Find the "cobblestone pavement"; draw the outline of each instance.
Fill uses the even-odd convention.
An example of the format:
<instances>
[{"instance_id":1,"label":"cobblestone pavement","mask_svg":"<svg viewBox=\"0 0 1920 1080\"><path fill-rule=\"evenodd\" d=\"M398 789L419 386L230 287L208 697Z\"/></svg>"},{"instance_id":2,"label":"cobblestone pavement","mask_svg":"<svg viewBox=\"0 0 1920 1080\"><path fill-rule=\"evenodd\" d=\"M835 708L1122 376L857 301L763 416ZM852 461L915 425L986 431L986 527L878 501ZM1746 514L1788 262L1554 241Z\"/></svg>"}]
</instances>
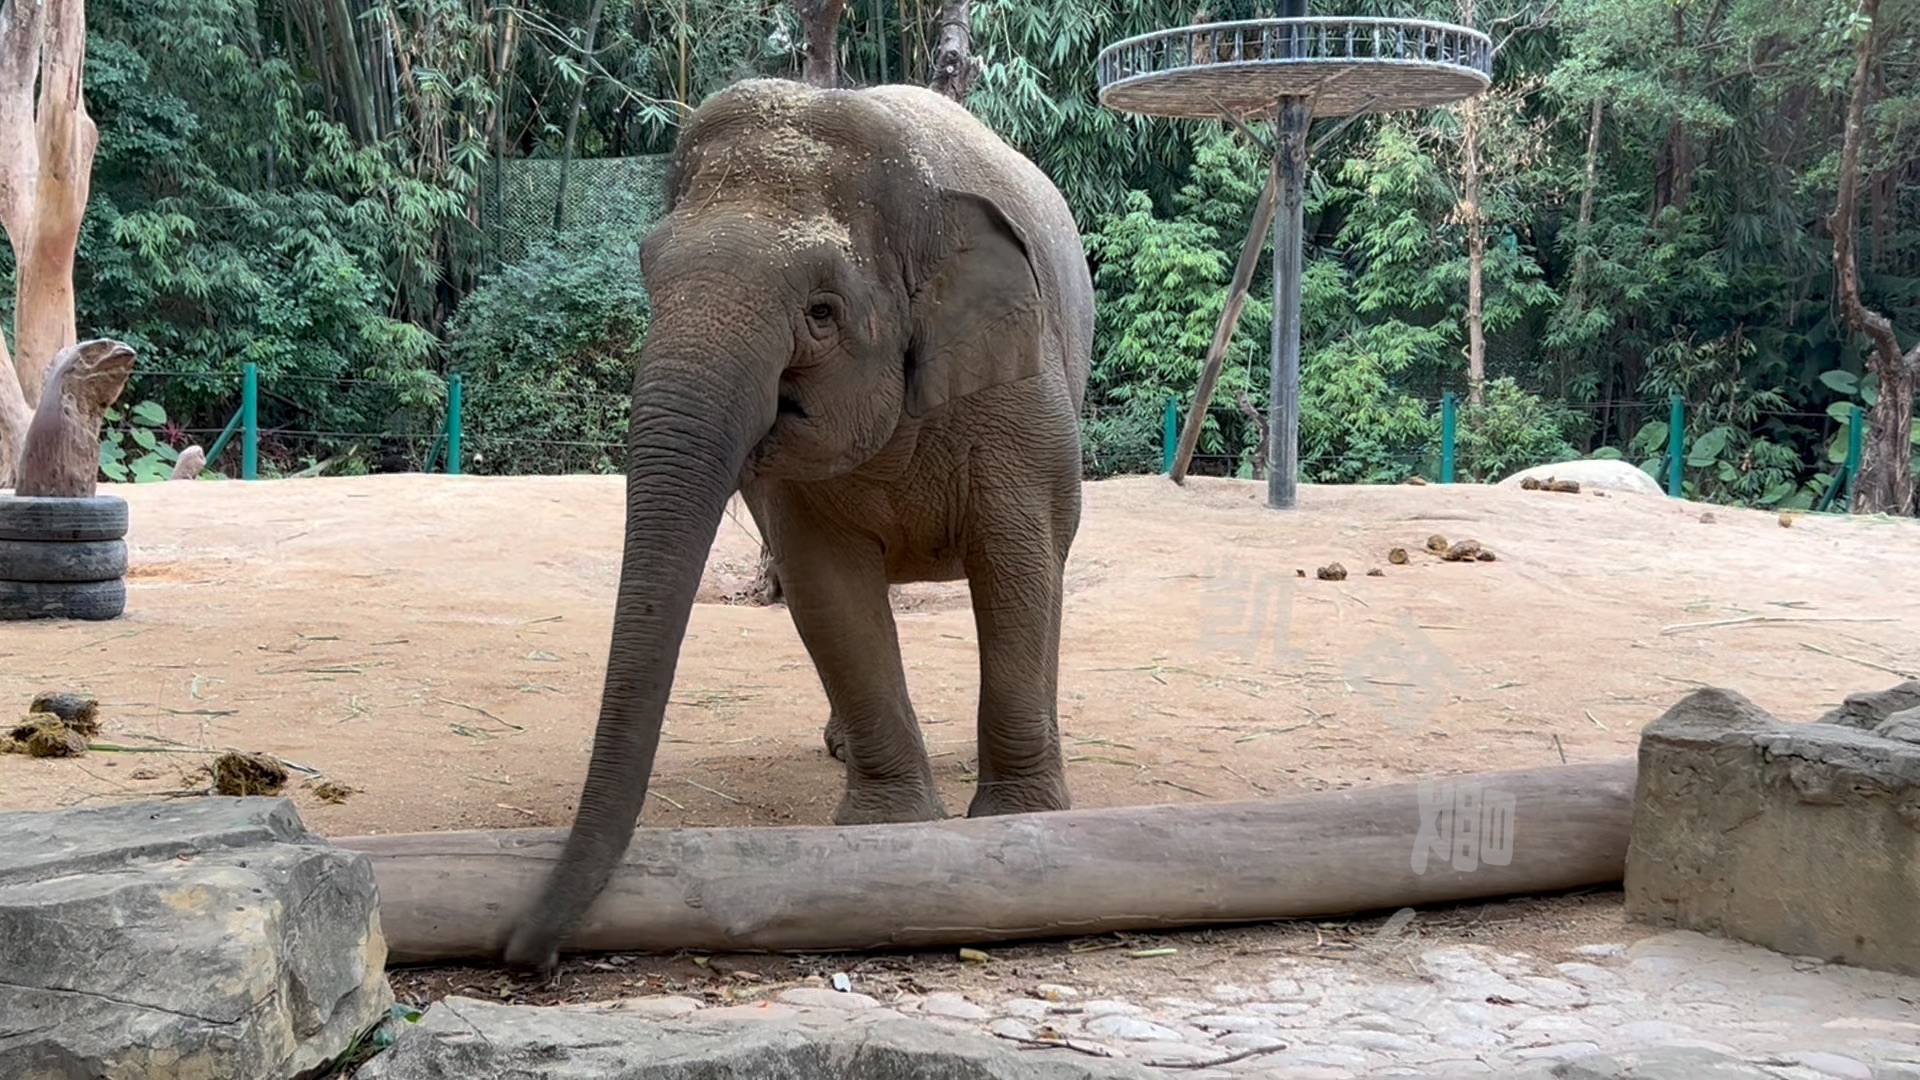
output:
<instances>
[{"instance_id":1,"label":"cobblestone pavement","mask_svg":"<svg viewBox=\"0 0 1920 1080\"><path fill-rule=\"evenodd\" d=\"M1625 945L1598 943L1577 949L1581 960L1553 964L1476 945L1452 945L1410 954L1404 980L1369 979L1336 964L1275 958L1263 983L1217 984L1200 997L1096 998L1073 986L1038 983L995 996L939 992L885 1000L828 985L791 987L770 1003L706 1007L687 997L631 998L610 1007L654 1016L765 1017L831 1010L889 1009L911 1017L990 1033L1019 1044L1066 1040L1079 1053L1127 1058L1191 1080L1333 1080L1350 1077L1495 1075L1590 1055L1686 1046L1736 1056L1786 1080L1920 1080L1920 980L1794 958L1735 942L1679 931Z\"/></svg>"}]
</instances>

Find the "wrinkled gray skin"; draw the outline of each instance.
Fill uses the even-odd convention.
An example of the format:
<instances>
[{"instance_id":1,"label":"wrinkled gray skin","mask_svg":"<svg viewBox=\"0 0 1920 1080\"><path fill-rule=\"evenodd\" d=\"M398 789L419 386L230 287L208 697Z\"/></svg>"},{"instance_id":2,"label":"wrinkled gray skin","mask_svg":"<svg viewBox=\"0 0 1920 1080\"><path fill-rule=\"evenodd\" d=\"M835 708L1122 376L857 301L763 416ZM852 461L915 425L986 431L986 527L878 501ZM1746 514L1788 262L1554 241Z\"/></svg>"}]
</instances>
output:
<instances>
[{"instance_id":1,"label":"wrinkled gray skin","mask_svg":"<svg viewBox=\"0 0 1920 1080\"><path fill-rule=\"evenodd\" d=\"M649 783L666 703L697 585L728 498L738 488L764 533L793 620L832 705L828 741L846 762L846 790L833 819L840 824L934 820L945 816L908 693L887 590L890 582L968 580L980 639L979 780L969 817L1067 808L1056 708L1063 571L1080 513L1079 411L1090 361L1093 292L1078 232L1064 200L1047 177L959 106L932 92L898 85L847 92L758 79L715 94L685 124L668 179L670 213L645 241L641 260L654 311L632 397L624 554L600 716L575 824L542 894L520 915L504 954L508 964L547 970L627 849Z\"/></svg>"}]
</instances>

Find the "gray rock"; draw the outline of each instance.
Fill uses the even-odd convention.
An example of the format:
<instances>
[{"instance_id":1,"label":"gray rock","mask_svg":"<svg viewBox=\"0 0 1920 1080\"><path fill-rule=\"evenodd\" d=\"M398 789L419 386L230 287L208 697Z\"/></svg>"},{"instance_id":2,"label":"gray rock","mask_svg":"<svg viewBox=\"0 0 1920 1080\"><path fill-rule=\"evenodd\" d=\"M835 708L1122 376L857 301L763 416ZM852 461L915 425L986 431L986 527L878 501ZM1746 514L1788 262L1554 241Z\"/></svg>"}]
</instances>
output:
<instances>
[{"instance_id":1,"label":"gray rock","mask_svg":"<svg viewBox=\"0 0 1920 1080\"><path fill-rule=\"evenodd\" d=\"M653 1022L565 1007L510 1006L450 996L431 1006L419 1021L399 1033L392 1046L360 1068L356 1080L444 1080L491 1077L519 1080L874 1080L910 1076L920 1080L1159 1080L1158 1074L1125 1059L1094 1059L1065 1050L1023 1050L984 1034L963 1032L877 1010L823 1012L760 1020L704 1022L697 1014L684 1020Z\"/></svg>"},{"instance_id":2,"label":"gray rock","mask_svg":"<svg viewBox=\"0 0 1920 1080\"><path fill-rule=\"evenodd\" d=\"M315 1075L361 1034L382 1020L392 1004L371 865L365 855L336 849L308 831L286 798L219 798L34 812L0 813L0 1035L0 1076L38 1080L114 1080L167 1076L246 1077L268 1080Z\"/></svg>"},{"instance_id":3,"label":"gray rock","mask_svg":"<svg viewBox=\"0 0 1920 1080\"><path fill-rule=\"evenodd\" d=\"M1709 688L1692 692L1643 729L1639 749L1639 777L1623 881L1626 915L1635 921L1730 937L1790 955L1804 955L1908 975L1920 975L1920 921L1913 918L1913 897L1920 892L1920 861L1913 858L1920 834L1920 745L1883 738L1848 724L1781 723L1736 692Z\"/></svg>"},{"instance_id":4,"label":"gray rock","mask_svg":"<svg viewBox=\"0 0 1920 1080\"><path fill-rule=\"evenodd\" d=\"M1845 726L1870 730L1898 713L1920 707L1920 680L1908 680L1886 690L1852 694L1846 697L1842 704L1819 718L1819 723Z\"/></svg>"},{"instance_id":5,"label":"gray rock","mask_svg":"<svg viewBox=\"0 0 1920 1080\"><path fill-rule=\"evenodd\" d=\"M1893 714L1872 728L1874 734L1884 738L1894 739L1911 743L1920 743L1920 707L1914 707Z\"/></svg>"},{"instance_id":6,"label":"gray rock","mask_svg":"<svg viewBox=\"0 0 1920 1080\"><path fill-rule=\"evenodd\" d=\"M879 1004L877 999L862 993L836 990L828 987L804 986L790 988L781 993L780 1000L788 1004L808 1008L832 1008L853 1010L874 1008Z\"/></svg>"}]
</instances>

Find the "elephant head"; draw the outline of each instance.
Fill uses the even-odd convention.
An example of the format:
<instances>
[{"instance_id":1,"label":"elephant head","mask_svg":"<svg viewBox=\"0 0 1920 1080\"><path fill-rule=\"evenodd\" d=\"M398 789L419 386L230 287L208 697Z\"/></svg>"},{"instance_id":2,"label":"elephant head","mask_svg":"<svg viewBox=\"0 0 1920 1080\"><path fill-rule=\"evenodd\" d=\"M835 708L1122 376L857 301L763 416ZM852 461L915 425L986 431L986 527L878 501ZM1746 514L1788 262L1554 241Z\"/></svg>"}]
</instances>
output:
<instances>
[{"instance_id":1,"label":"elephant head","mask_svg":"<svg viewBox=\"0 0 1920 1080\"><path fill-rule=\"evenodd\" d=\"M961 396L1038 372L1041 293L1027 238L992 194L943 184L921 139L942 137L919 129L870 94L759 79L729 87L704 103L684 125L667 175L668 213L642 244L641 265L654 310L634 384L628 446L624 551L605 679L591 758L571 834L537 901L521 915L504 953L510 965L548 969L626 851L646 795L678 656L708 551L729 499L740 485L764 478L815 482L847 473L871 459L901 432ZM1034 335L1033 348L1005 348L1009 333Z\"/></svg>"}]
</instances>

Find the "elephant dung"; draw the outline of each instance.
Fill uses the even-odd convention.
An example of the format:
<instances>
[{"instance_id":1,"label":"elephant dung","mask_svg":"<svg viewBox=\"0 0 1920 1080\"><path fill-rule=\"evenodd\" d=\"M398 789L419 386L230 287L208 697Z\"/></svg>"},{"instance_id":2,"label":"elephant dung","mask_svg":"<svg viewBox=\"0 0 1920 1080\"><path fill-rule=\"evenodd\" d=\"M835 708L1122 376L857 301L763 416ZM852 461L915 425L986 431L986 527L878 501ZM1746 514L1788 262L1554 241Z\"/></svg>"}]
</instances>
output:
<instances>
[{"instance_id":1,"label":"elephant dung","mask_svg":"<svg viewBox=\"0 0 1920 1080\"><path fill-rule=\"evenodd\" d=\"M288 771L280 761L266 755L230 752L217 757L211 768L214 790L219 794L229 796L256 796L277 794L283 789L288 779Z\"/></svg>"},{"instance_id":2,"label":"elephant dung","mask_svg":"<svg viewBox=\"0 0 1920 1080\"><path fill-rule=\"evenodd\" d=\"M18 753L34 757L63 757L78 756L86 752L87 744L83 734L71 727L58 716L49 712L34 712L0 738L0 752Z\"/></svg>"}]
</instances>

